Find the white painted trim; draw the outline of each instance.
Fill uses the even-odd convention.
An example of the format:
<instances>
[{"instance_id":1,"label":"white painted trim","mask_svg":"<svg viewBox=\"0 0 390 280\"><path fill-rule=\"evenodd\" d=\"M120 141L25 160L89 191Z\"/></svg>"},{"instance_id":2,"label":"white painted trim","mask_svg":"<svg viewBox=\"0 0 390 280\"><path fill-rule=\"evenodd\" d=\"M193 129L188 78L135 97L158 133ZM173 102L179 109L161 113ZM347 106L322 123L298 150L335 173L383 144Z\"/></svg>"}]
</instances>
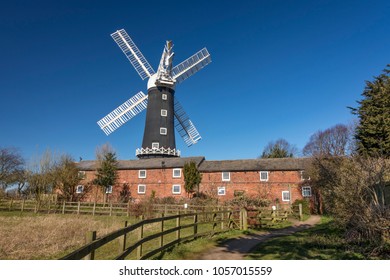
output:
<instances>
[{"instance_id":1,"label":"white painted trim","mask_svg":"<svg viewBox=\"0 0 390 280\"><path fill-rule=\"evenodd\" d=\"M162 94L162 100L167 100L167 94Z\"/></svg>"},{"instance_id":2,"label":"white painted trim","mask_svg":"<svg viewBox=\"0 0 390 280\"><path fill-rule=\"evenodd\" d=\"M217 189L217 193L219 196L226 195L226 187L224 186L219 187Z\"/></svg>"},{"instance_id":3,"label":"white painted trim","mask_svg":"<svg viewBox=\"0 0 390 280\"><path fill-rule=\"evenodd\" d=\"M140 194L145 194L146 192L146 185L144 184L139 184L137 189L137 193ZM144 188L143 193L141 190L140 192L140 187L143 187Z\"/></svg>"},{"instance_id":4,"label":"white painted trim","mask_svg":"<svg viewBox=\"0 0 390 280\"><path fill-rule=\"evenodd\" d=\"M290 201L291 200L291 196L290 191L282 191L282 201ZM289 199L284 199L284 194L287 193L288 193Z\"/></svg>"},{"instance_id":5,"label":"white painted trim","mask_svg":"<svg viewBox=\"0 0 390 280\"><path fill-rule=\"evenodd\" d=\"M260 171L259 173L260 177L260 181L265 182L269 180L269 171ZM262 179L262 173L266 173L267 177L266 179Z\"/></svg>"},{"instance_id":6,"label":"white painted trim","mask_svg":"<svg viewBox=\"0 0 390 280\"><path fill-rule=\"evenodd\" d=\"M230 172L226 171L224 171L221 173L222 181L230 181ZM228 178L224 178L224 173L227 173L228 174Z\"/></svg>"},{"instance_id":7,"label":"white painted trim","mask_svg":"<svg viewBox=\"0 0 390 280\"><path fill-rule=\"evenodd\" d=\"M142 178L143 179L147 177L147 170L139 170L138 174L138 178ZM144 176L141 176L141 172L144 172L145 173Z\"/></svg>"},{"instance_id":8,"label":"white painted trim","mask_svg":"<svg viewBox=\"0 0 390 280\"><path fill-rule=\"evenodd\" d=\"M302 196L305 197L311 197L312 195L312 190L311 186L303 186L302 189ZM305 195L305 192L309 192L311 194L309 195Z\"/></svg>"},{"instance_id":9,"label":"white painted trim","mask_svg":"<svg viewBox=\"0 0 390 280\"><path fill-rule=\"evenodd\" d=\"M160 135L167 135L167 128L163 127L160 127Z\"/></svg>"},{"instance_id":10,"label":"white painted trim","mask_svg":"<svg viewBox=\"0 0 390 280\"><path fill-rule=\"evenodd\" d=\"M152 149L159 149L159 142L152 142Z\"/></svg>"},{"instance_id":11,"label":"white painted trim","mask_svg":"<svg viewBox=\"0 0 390 280\"><path fill-rule=\"evenodd\" d=\"M181 194L181 185L177 184L173 185L172 186L172 194ZM177 192L174 191L175 186L176 187L179 187L179 191Z\"/></svg>"},{"instance_id":12,"label":"white painted trim","mask_svg":"<svg viewBox=\"0 0 390 280\"><path fill-rule=\"evenodd\" d=\"M172 177L175 178L181 178L182 171L181 168L174 168L172 172ZM175 176L175 171L179 171L179 175L177 176Z\"/></svg>"},{"instance_id":13,"label":"white painted trim","mask_svg":"<svg viewBox=\"0 0 390 280\"><path fill-rule=\"evenodd\" d=\"M161 109L161 116L166 117L167 115L167 110L165 109Z\"/></svg>"},{"instance_id":14,"label":"white painted trim","mask_svg":"<svg viewBox=\"0 0 390 280\"><path fill-rule=\"evenodd\" d=\"M76 193L79 194L84 192L84 186L83 185L79 185L77 186L76 187Z\"/></svg>"},{"instance_id":15,"label":"white painted trim","mask_svg":"<svg viewBox=\"0 0 390 280\"><path fill-rule=\"evenodd\" d=\"M108 186L106 189L105 193L108 194L112 193L113 191L113 186Z\"/></svg>"}]
</instances>

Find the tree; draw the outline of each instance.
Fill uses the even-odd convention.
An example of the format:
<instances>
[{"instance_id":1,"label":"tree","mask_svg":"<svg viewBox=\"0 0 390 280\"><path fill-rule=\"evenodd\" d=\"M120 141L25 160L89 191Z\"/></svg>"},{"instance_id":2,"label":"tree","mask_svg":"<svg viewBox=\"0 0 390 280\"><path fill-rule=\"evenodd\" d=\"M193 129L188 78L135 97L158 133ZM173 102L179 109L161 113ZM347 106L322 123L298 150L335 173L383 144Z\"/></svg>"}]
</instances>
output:
<instances>
[{"instance_id":1,"label":"tree","mask_svg":"<svg viewBox=\"0 0 390 280\"><path fill-rule=\"evenodd\" d=\"M357 150L359 154L373 156L383 156L389 159L390 155L390 74L390 63L379 77L374 77L374 82L366 81L366 86L362 94L364 100L358 101L358 108L350 108L353 114L357 115L359 119L359 123L357 127L355 136L357 141Z\"/></svg>"},{"instance_id":2,"label":"tree","mask_svg":"<svg viewBox=\"0 0 390 280\"><path fill-rule=\"evenodd\" d=\"M8 187L14 184L18 184L19 176L24 169L24 160L17 150L14 148L0 148L0 190L5 192Z\"/></svg>"},{"instance_id":3,"label":"tree","mask_svg":"<svg viewBox=\"0 0 390 280\"><path fill-rule=\"evenodd\" d=\"M55 184L57 189L60 190L61 194L66 201L72 201L76 196L76 187L80 181L78 174L78 169L75 162L70 155L65 154L61 156L59 161L56 165L53 171L56 184Z\"/></svg>"},{"instance_id":4,"label":"tree","mask_svg":"<svg viewBox=\"0 0 390 280\"><path fill-rule=\"evenodd\" d=\"M347 155L349 150L349 146L352 145L352 134L351 129L347 126L343 124L338 124L334 126L323 131L319 130L311 136L308 142L303 149L303 154L306 156L342 156Z\"/></svg>"},{"instance_id":5,"label":"tree","mask_svg":"<svg viewBox=\"0 0 390 280\"><path fill-rule=\"evenodd\" d=\"M297 151L296 147L295 147L289 143L284 139L280 138L274 142L272 141L267 144L262 153L261 158L288 158L288 157L292 158L297 152Z\"/></svg>"},{"instance_id":6,"label":"tree","mask_svg":"<svg viewBox=\"0 0 390 280\"><path fill-rule=\"evenodd\" d=\"M115 185L118 178L117 165L117 161L116 157L115 152L110 151L106 151L98 156L98 160L101 159L99 162L99 167L97 170L96 178L94 179L93 183L99 186L101 186L106 200L106 192L109 187Z\"/></svg>"},{"instance_id":7,"label":"tree","mask_svg":"<svg viewBox=\"0 0 390 280\"><path fill-rule=\"evenodd\" d=\"M27 185L28 183L28 192L38 201L42 200L42 195L50 193L54 190L56 183L54 170L55 170L57 162L56 156L49 150L46 150L40 158L33 160L30 164L28 168Z\"/></svg>"},{"instance_id":8,"label":"tree","mask_svg":"<svg viewBox=\"0 0 390 280\"><path fill-rule=\"evenodd\" d=\"M197 167L195 162L191 161L192 162L186 162L184 165L183 170L185 185L185 189L188 195L191 193L193 193L195 188L197 188L198 189L202 179L202 175L199 171Z\"/></svg>"}]
</instances>

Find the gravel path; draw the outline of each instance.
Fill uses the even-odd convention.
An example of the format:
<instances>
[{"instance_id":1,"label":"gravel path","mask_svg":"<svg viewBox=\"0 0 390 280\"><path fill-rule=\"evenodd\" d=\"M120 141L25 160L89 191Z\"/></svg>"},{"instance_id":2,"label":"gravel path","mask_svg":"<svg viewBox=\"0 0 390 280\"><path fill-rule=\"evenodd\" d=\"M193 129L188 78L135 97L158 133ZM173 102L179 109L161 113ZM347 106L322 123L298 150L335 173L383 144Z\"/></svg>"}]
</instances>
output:
<instances>
[{"instance_id":1,"label":"gravel path","mask_svg":"<svg viewBox=\"0 0 390 280\"><path fill-rule=\"evenodd\" d=\"M236 238L232 239L197 256L196 255L196 259L201 260L239 260L244 259L245 255L250 252L250 250L258 244L258 243L266 241L271 238L276 237L289 235L294 233L311 227L316 224L320 222L320 216L312 215L308 220L301 222L298 221L289 227L278 230L251 235L246 235Z\"/></svg>"}]
</instances>

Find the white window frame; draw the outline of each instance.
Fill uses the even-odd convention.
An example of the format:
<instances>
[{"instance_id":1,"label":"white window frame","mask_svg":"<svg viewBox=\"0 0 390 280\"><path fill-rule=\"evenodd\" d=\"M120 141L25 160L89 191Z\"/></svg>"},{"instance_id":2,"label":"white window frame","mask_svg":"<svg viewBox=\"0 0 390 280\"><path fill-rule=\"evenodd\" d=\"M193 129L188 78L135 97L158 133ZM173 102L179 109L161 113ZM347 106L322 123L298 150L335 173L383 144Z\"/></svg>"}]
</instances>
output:
<instances>
[{"instance_id":1,"label":"white window frame","mask_svg":"<svg viewBox=\"0 0 390 280\"><path fill-rule=\"evenodd\" d=\"M79 194L84 192L84 186L83 185L79 185L77 186L76 187L76 193Z\"/></svg>"},{"instance_id":2,"label":"white window frame","mask_svg":"<svg viewBox=\"0 0 390 280\"><path fill-rule=\"evenodd\" d=\"M311 186L303 186L302 189L302 196L305 197L311 197L312 195ZM309 193L308 195L306 194Z\"/></svg>"},{"instance_id":3,"label":"white window frame","mask_svg":"<svg viewBox=\"0 0 390 280\"><path fill-rule=\"evenodd\" d=\"M172 185L172 194L181 194L181 185L175 184L176 185ZM177 187L180 189L177 191L175 191L175 187Z\"/></svg>"},{"instance_id":4,"label":"white window frame","mask_svg":"<svg viewBox=\"0 0 390 280\"><path fill-rule=\"evenodd\" d=\"M305 179L305 171L303 170L300 171L301 181L309 180L308 181L310 180L310 177L307 177L307 179Z\"/></svg>"},{"instance_id":5,"label":"white window frame","mask_svg":"<svg viewBox=\"0 0 390 280\"><path fill-rule=\"evenodd\" d=\"M166 117L167 117L167 110L165 109L161 109L161 116Z\"/></svg>"},{"instance_id":6,"label":"white window frame","mask_svg":"<svg viewBox=\"0 0 390 280\"><path fill-rule=\"evenodd\" d=\"M230 172L226 171L224 171L221 173L222 181L230 181ZM227 175L228 178L225 178L224 174L225 176L227 173L228 177Z\"/></svg>"},{"instance_id":7,"label":"white window frame","mask_svg":"<svg viewBox=\"0 0 390 280\"><path fill-rule=\"evenodd\" d=\"M144 184L139 184L137 189L137 193L140 194L145 194L146 192L146 185ZM139 188L143 188L143 192L141 189Z\"/></svg>"},{"instance_id":8,"label":"white window frame","mask_svg":"<svg viewBox=\"0 0 390 280\"><path fill-rule=\"evenodd\" d=\"M167 128L163 127L160 127L160 135L167 135Z\"/></svg>"},{"instance_id":9,"label":"white window frame","mask_svg":"<svg viewBox=\"0 0 390 280\"><path fill-rule=\"evenodd\" d=\"M217 188L217 192L218 196L222 196L226 195L226 187L224 186L219 187Z\"/></svg>"},{"instance_id":10,"label":"white window frame","mask_svg":"<svg viewBox=\"0 0 390 280\"><path fill-rule=\"evenodd\" d=\"M152 142L152 149L159 149L159 142Z\"/></svg>"},{"instance_id":11,"label":"white window frame","mask_svg":"<svg viewBox=\"0 0 390 280\"><path fill-rule=\"evenodd\" d=\"M291 196L290 191L282 191L282 201L290 201L291 200ZM285 194L288 194L288 199L285 199Z\"/></svg>"},{"instance_id":12,"label":"white window frame","mask_svg":"<svg viewBox=\"0 0 390 280\"><path fill-rule=\"evenodd\" d=\"M175 178L181 178L181 174L182 172L181 168L174 168L173 171L172 175L174 179ZM179 171L179 175L175 175L175 171Z\"/></svg>"},{"instance_id":13,"label":"white window frame","mask_svg":"<svg viewBox=\"0 0 390 280\"><path fill-rule=\"evenodd\" d=\"M261 171L259 172L260 176L260 181L265 182L269 180L269 171ZM264 179L262 178L262 174L266 174L266 179Z\"/></svg>"},{"instance_id":14,"label":"white window frame","mask_svg":"<svg viewBox=\"0 0 390 280\"><path fill-rule=\"evenodd\" d=\"M162 100L167 100L167 94L162 94Z\"/></svg>"},{"instance_id":15,"label":"white window frame","mask_svg":"<svg viewBox=\"0 0 390 280\"><path fill-rule=\"evenodd\" d=\"M143 179L147 177L147 170L139 170L138 174L138 178ZM142 172L144 172L144 175L141 175Z\"/></svg>"},{"instance_id":16,"label":"white window frame","mask_svg":"<svg viewBox=\"0 0 390 280\"><path fill-rule=\"evenodd\" d=\"M113 186L111 185L107 187L106 188L105 194L106 193L107 194L111 194L113 191Z\"/></svg>"}]
</instances>

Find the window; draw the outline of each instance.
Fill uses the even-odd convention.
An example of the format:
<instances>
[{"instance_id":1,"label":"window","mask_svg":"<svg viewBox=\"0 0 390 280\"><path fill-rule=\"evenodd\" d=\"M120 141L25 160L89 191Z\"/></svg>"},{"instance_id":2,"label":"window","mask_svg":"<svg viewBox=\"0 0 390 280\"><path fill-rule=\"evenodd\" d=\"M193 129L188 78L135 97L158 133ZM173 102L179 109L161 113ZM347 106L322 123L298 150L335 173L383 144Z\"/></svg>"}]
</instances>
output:
<instances>
[{"instance_id":1,"label":"window","mask_svg":"<svg viewBox=\"0 0 390 280\"><path fill-rule=\"evenodd\" d=\"M165 128L161 127L160 130L160 134L163 135L167 135L167 128Z\"/></svg>"},{"instance_id":2,"label":"window","mask_svg":"<svg viewBox=\"0 0 390 280\"><path fill-rule=\"evenodd\" d=\"M230 181L230 172L222 172L222 181Z\"/></svg>"},{"instance_id":3,"label":"window","mask_svg":"<svg viewBox=\"0 0 390 280\"><path fill-rule=\"evenodd\" d=\"M225 195L226 193L226 188L224 187L218 187L218 195Z\"/></svg>"},{"instance_id":4,"label":"window","mask_svg":"<svg viewBox=\"0 0 390 280\"><path fill-rule=\"evenodd\" d=\"M177 168L173 169L173 178L181 178L181 169L180 168Z\"/></svg>"},{"instance_id":5,"label":"window","mask_svg":"<svg viewBox=\"0 0 390 280\"><path fill-rule=\"evenodd\" d=\"M167 115L167 110L163 109L161 109L161 116L162 116L166 117Z\"/></svg>"},{"instance_id":6,"label":"window","mask_svg":"<svg viewBox=\"0 0 390 280\"><path fill-rule=\"evenodd\" d=\"M86 175L85 171L78 171L78 179L82 179L80 180L85 179L86 176L85 173Z\"/></svg>"},{"instance_id":7,"label":"window","mask_svg":"<svg viewBox=\"0 0 390 280\"><path fill-rule=\"evenodd\" d=\"M282 191L282 201L290 201L290 192L288 191Z\"/></svg>"},{"instance_id":8,"label":"window","mask_svg":"<svg viewBox=\"0 0 390 280\"><path fill-rule=\"evenodd\" d=\"M106 186L106 194L112 193L113 187L112 186L108 186L107 188Z\"/></svg>"},{"instance_id":9,"label":"window","mask_svg":"<svg viewBox=\"0 0 390 280\"><path fill-rule=\"evenodd\" d=\"M152 149L159 149L159 142L153 142L152 145Z\"/></svg>"},{"instance_id":10,"label":"window","mask_svg":"<svg viewBox=\"0 0 390 280\"><path fill-rule=\"evenodd\" d=\"M162 94L162 100L167 100L167 94Z\"/></svg>"},{"instance_id":11,"label":"window","mask_svg":"<svg viewBox=\"0 0 390 280\"><path fill-rule=\"evenodd\" d=\"M78 185L76 188L76 193L83 193L84 189L84 186L82 185Z\"/></svg>"},{"instance_id":12,"label":"window","mask_svg":"<svg viewBox=\"0 0 390 280\"><path fill-rule=\"evenodd\" d=\"M181 194L181 185L173 185L172 188L172 193L175 194Z\"/></svg>"},{"instance_id":13,"label":"window","mask_svg":"<svg viewBox=\"0 0 390 280\"><path fill-rule=\"evenodd\" d=\"M139 178L146 178L146 170L139 170Z\"/></svg>"},{"instance_id":14,"label":"window","mask_svg":"<svg viewBox=\"0 0 390 280\"><path fill-rule=\"evenodd\" d=\"M268 181L268 173L270 172L266 171L260 171L260 181Z\"/></svg>"},{"instance_id":15,"label":"window","mask_svg":"<svg viewBox=\"0 0 390 280\"><path fill-rule=\"evenodd\" d=\"M305 197L311 197L311 187L309 186L304 186L306 187L302 187L302 196Z\"/></svg>"},{"instance_id":16,"label":"window","mask_svg":"<svg viewBox=\"0 0 390 280\"><path fill-rule=\"evenodd\" d=\"M145 194L146 192L146 185L138 185L138 194Z\"/></svg>"}]
</instances>

